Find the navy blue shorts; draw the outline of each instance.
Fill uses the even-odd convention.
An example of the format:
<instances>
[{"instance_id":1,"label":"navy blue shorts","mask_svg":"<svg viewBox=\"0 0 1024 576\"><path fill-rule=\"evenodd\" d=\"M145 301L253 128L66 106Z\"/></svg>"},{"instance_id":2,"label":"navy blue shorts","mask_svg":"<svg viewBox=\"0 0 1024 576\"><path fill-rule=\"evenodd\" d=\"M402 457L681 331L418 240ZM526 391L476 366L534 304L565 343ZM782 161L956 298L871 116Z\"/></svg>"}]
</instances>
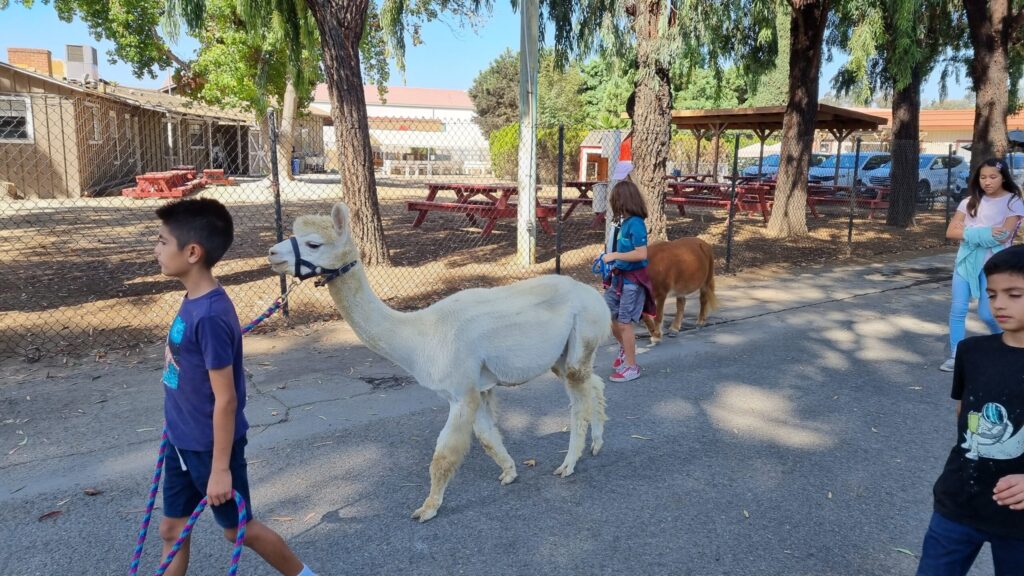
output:
<instances>
[{"instance_id":1,"label":"navy blue shorts","mask_svg":"<svg viewBox=\"0 0 1024 576\"><path fill-rule=\"evenodd\" d=\"M163 507L165 516L171 518L188 518L206 495L207 485L212 469L213 452L179 449L170 444L165 460L163 487ZM245 500L249 519L253 518L252 502L250 497L245 456L246 437L243 436L233 443L229 466L232 478L232 486ZM238 509L236 503L233 499L221 505L211 507L218 525L226 529L236 528L238 523Z\"/></svg>"}]
</instances>

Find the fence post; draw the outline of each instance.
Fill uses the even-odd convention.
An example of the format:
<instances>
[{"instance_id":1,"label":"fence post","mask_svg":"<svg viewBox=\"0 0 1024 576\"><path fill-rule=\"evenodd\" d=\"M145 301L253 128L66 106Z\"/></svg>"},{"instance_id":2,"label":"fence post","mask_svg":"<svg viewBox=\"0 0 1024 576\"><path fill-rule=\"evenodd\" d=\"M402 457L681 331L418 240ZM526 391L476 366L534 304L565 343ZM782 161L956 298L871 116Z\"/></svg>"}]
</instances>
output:
<instances>
[{"instance_id":1,"label":"fence post","mask_svg":"<svg viewBox=\"0 0 1024 576\"><path fill-rule=\"evenodd\" d=\"M731 271L732 248L734 227L734 222L738 177L738 154L742 133L737 133L735 137L733 155L732 178L732 182L728 215L727 230L726 263L725 269L726 273Z\"/></svg>"},{"instance_id":2,"label":"fence post","mask_svg":"<svg viewBox=\"0 0 1024 576\"><path fill-rule=\"evenodd\" d=\"M556 246L555 269L555 274L561 274L562 231L562 222L564 166L564 124L560 124L558 134L557 190L556 195Z\"/></svg>"},{"instance_id":3,"label":"fence post","mask_svg":"<svg viewBox=\"0 0 1024 576\"><path fill-rule=\"evenodd\" d=\"M274 197L276 242L283 242L283 229L282 206L280 193L277 151L278 136L275 113L274 109L269 109L267 115L270 151L271 189ZM282 297L287 291L287 282L285 276L280 275L280 289ZM287 318L289 314L288 302L284 302L282 309L283 316Z\"/></svg>"},{"instance_id":4,"label":"fence post","mask_svg":"<svg viewBox=\"0 0 1024 576\"><path fill-rule=\"evenodd\" d=\"M859 135L856 140L855 149L854 169L853 178L851 182L850 197L850 202L848 218L848 233L847 241L848 253L852 251L852 237L854 221L854 215L858 193L859 169L859 162L861 150L862 140Z\"/></svg>"},{"instance_id":5,"label":"fence post","mask_svg":"<svg viewBox=\"0 0 1024 576\"><path fill-rule=\"evenodd\" d=\"M947 171L947 182L945 200L945 217L946 229L948 229L951 217L951 196L953 192L952 179L952 168L951 163L953 155L953 144L948 144ZM945 244L951 244L950 240L946 239Z\"/></svg>"}]
</instances>

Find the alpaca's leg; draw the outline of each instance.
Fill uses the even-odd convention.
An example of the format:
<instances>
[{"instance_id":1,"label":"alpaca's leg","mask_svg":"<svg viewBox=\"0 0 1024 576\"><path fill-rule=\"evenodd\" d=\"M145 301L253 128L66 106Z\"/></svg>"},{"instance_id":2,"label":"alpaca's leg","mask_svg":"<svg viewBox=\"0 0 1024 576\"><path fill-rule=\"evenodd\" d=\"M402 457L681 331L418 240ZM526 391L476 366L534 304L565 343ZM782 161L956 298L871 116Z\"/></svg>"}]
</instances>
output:
<instances>
[{"instance_id":1,"label":"alpaca's leg","mask_svg":"<svg viewBox=\"0 0 1024 576\"><path fill-rule=\"evenodd\" d=\"M603 445L603 436L604 424L607 419L605 412L606 403L604 395L604 382L599 376L592 374L589 379L591 397L590 402L590 422L592 442L591 449L593 455L597 455Z\"/></svg>"},{"instance_id":2,"label":"alpaca's leg","mask_svg":"<svg viewBox=\"0 0 1024 576\"><path fill-rule=\"evenodd\" d=\"M569 368L565 383L571 402L570 442L566 456L562 464L553 473L564 478L573 473L575 465L581 456L584 447L587 428L587 423L590 413L589 399L590 395L589 385L590 370Z\"/></svg>"},{"instance_id":3,"label":"alpaca's leg","mask_svg":"<svg viewBox=\"0 0 1024 576\"><path fill-rule=\"evenodd\" d=\"M516 479L517 475L515 463L504 446L502 435L496 424L494 389L482 392L482 405L477 411L474 426L474 432L486 452L502 469L499 479L503 485L507 485Z\"/></svg>"},{"instance_id":4,"label":"alpaca's leg","mask_svg":"<svg viewBox=\"0 0 1024 576\"><path fill-rule=\"evenodd\" d=\"M430 469L431 485L430 492L423 504L411 516L423 522L435 517L443 499L445 489L468 451L470 444L473 424L480 401L479 393L474 391L462 398L451 401L448 419L438 438Z\"/></svg>"}]
</instances>

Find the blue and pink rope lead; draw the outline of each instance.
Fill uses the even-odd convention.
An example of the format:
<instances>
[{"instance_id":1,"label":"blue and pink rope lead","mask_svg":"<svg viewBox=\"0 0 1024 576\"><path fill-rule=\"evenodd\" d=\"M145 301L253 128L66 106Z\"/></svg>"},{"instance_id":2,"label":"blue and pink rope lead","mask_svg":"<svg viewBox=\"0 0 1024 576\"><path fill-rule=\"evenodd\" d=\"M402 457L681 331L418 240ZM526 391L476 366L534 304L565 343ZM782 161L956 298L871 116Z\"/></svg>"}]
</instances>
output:
<instances>
[{"instance_id":1,"label":"blue and pink rope lead","mask_svg":"<svg viewBox=\"0 0 1024 576\"><path fill-rule=\"evenodd\" d=\"M150 489L149 496L139 532L136 545L129 569L129 576L136 576L138 571L149 526L151 521L164 463L169 443L167 431L164 429L161 439L158 457ZM243 497L235 491L231 492L238 508L238 525L235 543L227 576L235 576L238 570L248 521L247 507ZM153 575L162 576L165 572L184 543L189 536L200 516L208 504L208 499L204 497L193 512L175 543Z\"/></svg>"}]
</instances>

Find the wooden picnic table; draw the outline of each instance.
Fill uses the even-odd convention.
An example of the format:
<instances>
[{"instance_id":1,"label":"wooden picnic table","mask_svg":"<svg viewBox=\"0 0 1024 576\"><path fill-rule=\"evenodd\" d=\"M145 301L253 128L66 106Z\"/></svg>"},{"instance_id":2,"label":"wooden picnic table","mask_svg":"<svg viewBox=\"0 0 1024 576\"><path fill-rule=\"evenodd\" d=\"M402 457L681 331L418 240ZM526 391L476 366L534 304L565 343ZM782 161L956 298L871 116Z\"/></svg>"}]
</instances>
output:
<instances>
[{"instance_id":1,"label":"wooden picnic table","mask_svg":"<svg viewBox=\"0 0 1024 576\"><path fill-rule=\"evenodd\" d=\"M743 184L736 187L735 202L732 195L732 184L722 183L688 182L678 182L669 184L672 194L666 197L665 202L676 206L681 215L686 215L685 206L698 206L730 209L734 205L737 212L743 212L751 214L760 212L765 222L769 219L771 210L770 203L774 189L770 186L755 184ZM730 210L730 219L733 214Z\"/></svg>"},{"instance_id":2,"label":"wooden picnic table","mask_svg":"<svg viewBox=\"0 0 1024 576\"><path fill-rule=\"evenodd\" d=\"M427 185L428 193L424 201L407 201L407 211L418 211L413 223L413 228L418 228L425 220L431 211L438 211L462 213L475 225L477 217L487 220L482 229L482 236L489 236L500 218L515 218L517 214L517 205L510 200L519 192L516 185L495 184L431 183ZM555 217L555 207L550 204L543 204L538 200L536 212L539 224L543 231L549 234L554 233L548 218ZM438 192L454 192L456 198L454 202L437 200Z\"/></svg>"},{"instance_id":3,"label":"wooden picnic table","mask_svg":"<svg viewBox=\"0 0 1024 576\"><path fill-rule=\"evenodd\" d=\"M809 185L807 203L809 210L814 217L821 217L815 208L819 205L849 205L851 201L850 194L854 193L850 186L839 186ZM874 187L865 190L872 191L871 195L863 196L857 195L853 201L856 206L869 209L869 219L873 219L876 210L888 208L890 187Z\"/></svg>"},{"instance_id":4,"label":"wooden picnic table","mask_svg":"<svg viewBox=\"0 0 1024 576\"><path fill-rule=\"evenodd\" d=\"M139 198L180 198L188 195L202 188L206 183L203 178L196 178L195 171L184 169L174 169L163 172L150 172L136 176L136 186L124 189L121 194L126 197Z\"/></svg>"},{"instance_id":5,"label":"wooden picnic table","mask_svg":"<svg viewBox=\"0 0 1024 576\"><path fill-rule=\"evenodd\" d=\"M589 206L593 206L593 198L591 193L596 185L602 183L598 181L566 181L564 185L576 189L578 193L578 198L563 198L563 203L569 203L570 205L567 211L563 214L562 221L564 221L571 215L578 205L584 204ZM594 214L591 223L591 229L604 229L605 214L602 212Z\"/></svg>"},{"instance_id":6,"label":"wooden picnic table","mask_svg":"<svg viewBox=\"0 0 1024 576\"><path fill-rule=\"evenodd\" d=\"M666 175L666 180L673 182L699 182L710 183L714 181L714 174L708 174L690 173L692 174Z\"/></svg>"}]
</instances>

